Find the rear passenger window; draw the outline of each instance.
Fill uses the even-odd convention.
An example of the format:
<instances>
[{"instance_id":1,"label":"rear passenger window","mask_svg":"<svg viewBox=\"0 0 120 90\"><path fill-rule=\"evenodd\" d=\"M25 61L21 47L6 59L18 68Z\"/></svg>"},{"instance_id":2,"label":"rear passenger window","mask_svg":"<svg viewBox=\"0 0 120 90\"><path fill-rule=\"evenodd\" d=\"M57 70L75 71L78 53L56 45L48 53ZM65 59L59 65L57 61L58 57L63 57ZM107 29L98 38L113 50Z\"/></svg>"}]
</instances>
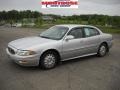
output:
<instances>
[{"instance_id":1,"label":"rear passenger window","mask_svg":"<svg viewBox=\"0 0 120 90\"><path fill-rule=\"evenodd\" d=\"M85 37L89 37L99 35L99 31L94 28L84 28L84 31Z\"/></svg>"}]
</instances>

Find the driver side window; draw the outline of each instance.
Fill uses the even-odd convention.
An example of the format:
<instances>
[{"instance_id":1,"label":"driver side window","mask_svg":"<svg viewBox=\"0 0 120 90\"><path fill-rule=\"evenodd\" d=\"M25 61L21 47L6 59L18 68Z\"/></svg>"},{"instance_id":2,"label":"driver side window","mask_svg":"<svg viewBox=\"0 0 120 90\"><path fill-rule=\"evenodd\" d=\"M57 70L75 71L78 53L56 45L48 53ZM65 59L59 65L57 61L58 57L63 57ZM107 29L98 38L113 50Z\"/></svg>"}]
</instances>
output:
<instances>
[{"instance_id":1,"label":"driver side window","mask_svg":"<svg viewBox=\"0 0 120 90\"><path fill-rule=\"evenodd\" d=\"M67 34L70 35L74 36L75 39L80 38L82 38L83 37L82 30L81 28L77 28L73 29Z\"/></svg>"}]
</instances>

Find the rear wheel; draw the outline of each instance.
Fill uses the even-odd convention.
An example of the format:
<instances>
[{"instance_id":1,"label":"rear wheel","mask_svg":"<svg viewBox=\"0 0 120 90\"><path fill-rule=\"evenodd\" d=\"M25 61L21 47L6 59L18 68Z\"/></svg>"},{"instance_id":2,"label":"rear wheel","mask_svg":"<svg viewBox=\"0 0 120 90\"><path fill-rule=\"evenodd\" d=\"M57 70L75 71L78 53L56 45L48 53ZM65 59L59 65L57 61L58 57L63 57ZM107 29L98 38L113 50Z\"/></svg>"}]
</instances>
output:
<instances>
[{"instance_id":1,"label":"rear wheel","mask_svg":"<svg viewBox=\"0 0 120 90\"><path fill-rule=\"evenodd\" d=\"M54 52L49 51L45 53L44 53L41 58L40 62L40 66L44 69L50 69L55 67L57 63L57 54Z\"/></svg>"},{"instance_id":2,"label":"rear wheel","mask_svg":"<svg viewBox=\"0 0 120 90\"><path fill-rule=\"evenodd\" d=\"M107 49L107 45L103 43L103 44L100 45L97 55L101 57L105 56L108 50Z\"/></svg>"}]
</instances>

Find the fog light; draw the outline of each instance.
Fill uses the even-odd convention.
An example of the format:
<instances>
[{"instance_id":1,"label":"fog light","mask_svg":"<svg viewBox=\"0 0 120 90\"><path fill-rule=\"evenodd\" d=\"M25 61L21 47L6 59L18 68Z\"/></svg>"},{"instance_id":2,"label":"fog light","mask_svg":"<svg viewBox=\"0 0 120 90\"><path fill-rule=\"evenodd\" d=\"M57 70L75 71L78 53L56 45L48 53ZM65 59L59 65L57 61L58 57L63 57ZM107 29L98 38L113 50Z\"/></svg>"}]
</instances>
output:
<instances>
[{"instance_id":1,"label":"fog light","mask_svg":"<svg viewBox=\"0 0 120 90\"><path fill-rule=\"evenodd\" d=\"M18 62L22 64L27 63L27 61L20 61Z\"/></svg>"}]
</instances>

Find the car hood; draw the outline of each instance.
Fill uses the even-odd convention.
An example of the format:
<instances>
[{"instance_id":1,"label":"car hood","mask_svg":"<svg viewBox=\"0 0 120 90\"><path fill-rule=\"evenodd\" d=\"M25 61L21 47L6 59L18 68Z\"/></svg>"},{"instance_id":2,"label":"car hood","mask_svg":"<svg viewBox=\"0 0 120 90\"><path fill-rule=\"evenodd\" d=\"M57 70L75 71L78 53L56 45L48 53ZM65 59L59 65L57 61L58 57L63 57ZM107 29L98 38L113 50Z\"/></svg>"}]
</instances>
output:
<instances>
[{"instance_id":1,"label":"car hood","mask_svg":"<svg viewBox=\"0 0 120 90\"><path fill-rule=\"evenodd\" d=\"M19 39L12 41L7 45L10 46L11 46L17 49L22 49L22 50L36 46L40 45L44 45L44 44L56 41L57 40L53 40L39 37L35 36L37 37L28 37Z\"/></svg>"}]
</instances>

